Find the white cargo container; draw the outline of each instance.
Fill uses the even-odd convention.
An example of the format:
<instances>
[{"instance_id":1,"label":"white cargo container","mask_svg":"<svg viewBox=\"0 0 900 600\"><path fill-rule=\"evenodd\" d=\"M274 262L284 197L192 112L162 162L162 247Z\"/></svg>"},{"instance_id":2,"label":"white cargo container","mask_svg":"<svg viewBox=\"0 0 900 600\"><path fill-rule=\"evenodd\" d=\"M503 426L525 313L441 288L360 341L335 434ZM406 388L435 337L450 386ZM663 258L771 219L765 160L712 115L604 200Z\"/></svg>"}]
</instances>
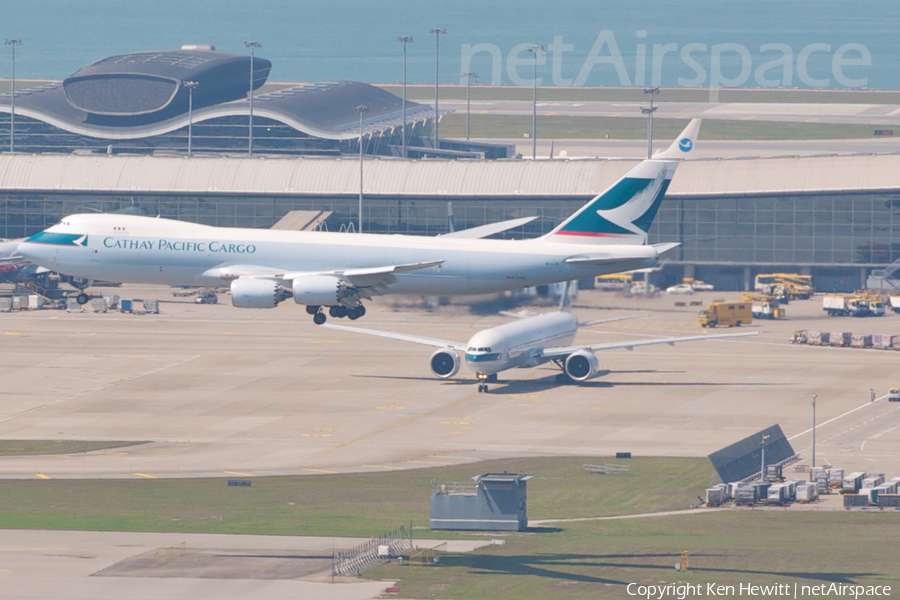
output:
<instances>
[{"instance_id":1,"label":"white cargo container","mask_svg":"<svg viewBox=\"0 0 900 600\"><path fill-rule=\"evenodd\" d=\"M104 313L107 312L107 304L103 298L93 298L91 301L91 307L95 313L100 312Z\"/></svg>"},{"instance_id":2,"label":"white cargo container","mask_svg":"<svg viewBox=\"0 0 900 600\"><path fill-rule=\"evenodd\" d=\"M725 499L725 493L723 488L716 487L706 489L706 506L719 506L724 503Z\"/></svg>"},{"instance_id":3,"label":"white cargo container","mask_svg":"<svg viewBox=\"0 0 900 600\"><path fill-rule=\"evenodd\" d=\"M805 484L797 486L796 499L798 503L807 503L818 499L818 488L816 484Z\"/></svg>"},{"instance_id":4,"label":"white cargo container","mask_svg":"<svg viewBox=\"0 0 900 600\"><path fill-rule=\"evenodd\" d=\"M28 306L29 310L38 310L42 308L44 304L44 297L34 294L28 296Z\"/></svg>"},{"instance_id":5,"label":"white cargo container","mask_svg":"<svg viewBox=\"0 0 900 600\"><path fill-rule=\"evenodd\" d=\"M835 489L842 488L844 475L844 469L832 469L828 471L828 483L829 487Z\"/></svg>"},{"instance_id":6,"label":"white cargo container","mask_svg":"<svg viewBox=\"0 0 900 600\"><path fill-rule=\"evenodd\" d=\"M790 486L785 483L778 483L769 487L766 500L767 504L786 504L790 501L789 490Z\"/></svg>"},{"instance_id":7,"label":"white cargo container","mask_svg":"<svg viewBox=\"0 0 900 600\"><path fill-rule=\"evenodd\" d=\"M12 298L0 298L0 312L12 312Z\"/></svg>"},{"instance_id":8,"label":"white cargo container","mask_svg":"<svg viewBox=\"0 0 900 600\"><path fill-rule=\"evenodd\" d=\"M884 474L876 473L872 473L864 477L862 481L862 488L865 489L874 488L884 483Z\"/></svg>"},{"instance_id":9,"label":"white cargo container","mask_svg":"<svg viewBox=\"0 0 900 600\"><path fill-rule=\"evenodd\" d=\"M894 481L880 484L880 485L873 489L879 489L881 494L898 494L898 482L892 482Z\"/></svg>"},{"instance_id":10,"label":"white cargo container","mask_svg":"<svg viewBox=\"0 0 900 600\"><path fill-rule=\"evenodd\" d=\"M106 303L108 309L113 310L118 308L119 299L119 295L106 295L102 297Z\"/></svg>"},{"instance_id":11,"label":"white cargo container","mask_svg":"<svg viewBox=\"0 0 900 600\"><path fill-rule=\"evenodd\" d=\"M753 505L756 501L756 491L754 487L746 485L739 485L735 490L735 502L739 505Z\"/></svg>"},{"instance_id":12,"label":"white cargo container","mask_svg":"<svg viewBox=\"0 0 900 600\"><path fill-rule=\"evenodd\" d=\"M865 472L853 472L843 478L842 489L843 493L858 493L862 488L863 479L867 476Z\"/></svg>"}]
</instances>

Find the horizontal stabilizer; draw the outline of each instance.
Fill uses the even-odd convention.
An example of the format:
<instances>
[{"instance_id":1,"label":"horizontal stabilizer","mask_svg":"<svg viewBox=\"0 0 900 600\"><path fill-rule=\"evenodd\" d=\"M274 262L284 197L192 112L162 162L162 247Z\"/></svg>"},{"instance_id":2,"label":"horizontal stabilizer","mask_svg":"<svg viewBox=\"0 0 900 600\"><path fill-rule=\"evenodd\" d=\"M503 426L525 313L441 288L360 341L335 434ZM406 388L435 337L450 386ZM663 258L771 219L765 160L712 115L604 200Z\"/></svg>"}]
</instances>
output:
<instances>
[{"instance_id":1,"label":"horizontal stabilizer","mask_svg":"<svg viewBox=\"0 0 900 600\"><path fill-rule=\"evenodd\" d=\"M449 238L478 239L490 236L511 229L522 226L537 219L537 216L526 217L488 224L454 232L439 235L438 237Z\"/></svg>"}]
</instances>

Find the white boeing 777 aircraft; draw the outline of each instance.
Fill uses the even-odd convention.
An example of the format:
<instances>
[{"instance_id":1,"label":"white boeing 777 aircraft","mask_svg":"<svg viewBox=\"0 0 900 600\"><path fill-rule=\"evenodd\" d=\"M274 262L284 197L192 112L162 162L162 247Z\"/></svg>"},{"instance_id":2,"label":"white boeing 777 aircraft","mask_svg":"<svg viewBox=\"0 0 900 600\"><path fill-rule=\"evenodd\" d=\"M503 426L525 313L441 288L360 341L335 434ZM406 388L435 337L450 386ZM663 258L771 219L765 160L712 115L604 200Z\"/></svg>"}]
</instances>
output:
<instances>
[{"instance_id":1,"label":"white boeing 777 aircraft","mask_svg":"<svg viewBox=\"0 0 900 600\"><path fill-rule=\"evenodd\" d=\"M444 379L453 378L460 366L462 353L470 370L474 372L479 382L479 393L488 391L487 383L497 381L497 373L514 368L531 368L553 361L564 371L556 378L560 384L572 380L582 382L597 376L599 364L594 352L604 350L660 344L740 337L755 336L757 332L719 334L635 340L578 345L571 345L579 327L645 316L638 315L582 322L562 307L568 293L564 293L559 311L533 316L521 317L516 321L477 332L466 343L407 334L334 325L323 325L332 329L383 337L437 347L430 359L430 369L435 376Z\"/></svg>"},{"instance_id":2,"label":"white boeing 777 aircraft","mask_svg":"<svg viewBox=\"0 0 900 600\"><path fill-rule=\"evenodd\" d=\"M357 319L366 312L360 300L391 293L442 296L493 293L654 266L660 254L678 245L674 243L649 245L647 233L678 165L677 158L689 155L700 124L694 120L665 153L641 163L542 238L526 240L473 239L464 232L435 237L268 230L214 227L181 221L121 214L75 214L22 242L18 251L37 265L85 280L198 286L230 284L233 305L245 308L272 308L288 297L305 306L318 325L327 320L322 308L329 307L331 316ZM87 295L81 294L78 301L87 302Z\"/></svg>"}]
</instances>

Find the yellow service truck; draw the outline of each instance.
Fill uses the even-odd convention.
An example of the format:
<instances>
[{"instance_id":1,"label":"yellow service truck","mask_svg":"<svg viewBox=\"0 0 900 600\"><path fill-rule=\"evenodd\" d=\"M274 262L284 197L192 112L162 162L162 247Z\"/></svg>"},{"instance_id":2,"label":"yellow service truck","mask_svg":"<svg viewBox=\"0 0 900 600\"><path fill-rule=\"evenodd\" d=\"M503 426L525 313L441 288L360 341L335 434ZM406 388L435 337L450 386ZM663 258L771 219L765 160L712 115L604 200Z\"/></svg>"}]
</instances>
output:
<instances>
[{"instance_id":1,"label":"yellow service truck","mask_svg":"<svg viewBox=\"0 0 900 600\"><path fill-rule=\"evenodd\" d=\"M699 312L699 322L702 327L710 327L725 326L729 327L750 324L752 323L752 310L750 302L711 302L706 309Z\"/></svg>"}]
</instances>

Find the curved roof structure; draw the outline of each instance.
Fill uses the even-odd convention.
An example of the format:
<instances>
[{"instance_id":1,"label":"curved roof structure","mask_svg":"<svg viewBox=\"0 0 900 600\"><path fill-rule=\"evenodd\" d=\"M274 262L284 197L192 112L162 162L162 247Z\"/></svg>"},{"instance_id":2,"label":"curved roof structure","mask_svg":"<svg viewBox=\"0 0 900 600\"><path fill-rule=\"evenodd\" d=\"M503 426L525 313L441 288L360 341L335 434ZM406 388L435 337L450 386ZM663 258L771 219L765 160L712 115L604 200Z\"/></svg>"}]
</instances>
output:
<instances>
[{"instance_id":1,"label":"curved roof structure","mask_svg":"<svg viewBox=\"0 0 900 600\"><path fill-rule=\"evenodd\" d=\"M246 97L250 79L251 57L208 50L175 50L173 51L138 52L104 58L85 67L63 81L63 88L67 100L74 108L93 115L130 117L163 111L174 103L182 105L178 109L187 109L188 93L185 82L197 82L193 100L196 107ZM271 69L271 62L261 57L253 61L253 90L257 89L264 84Z\"/></svg>"}]
</instances>

